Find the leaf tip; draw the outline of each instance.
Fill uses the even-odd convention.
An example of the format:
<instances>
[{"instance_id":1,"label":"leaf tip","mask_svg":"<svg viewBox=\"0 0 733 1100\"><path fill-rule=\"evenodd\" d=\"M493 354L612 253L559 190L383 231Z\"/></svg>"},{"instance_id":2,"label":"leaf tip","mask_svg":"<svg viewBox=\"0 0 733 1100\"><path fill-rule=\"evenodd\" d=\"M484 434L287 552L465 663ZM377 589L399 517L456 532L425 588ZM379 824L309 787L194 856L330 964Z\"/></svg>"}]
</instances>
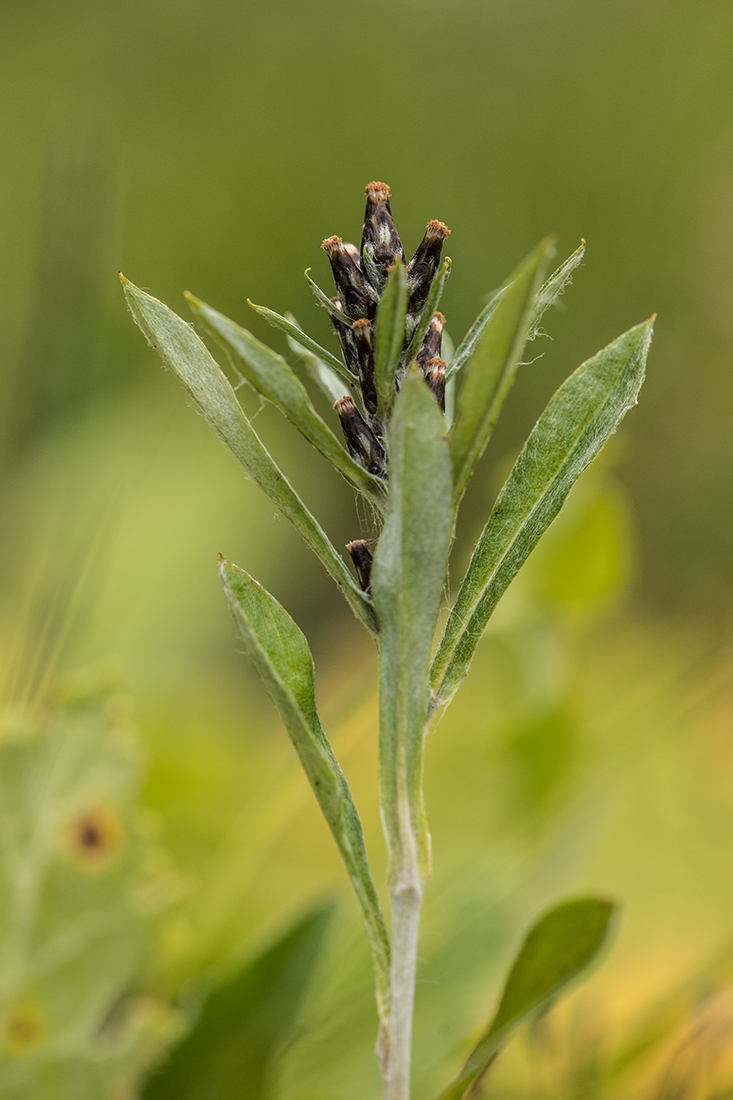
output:
<instances>
[{"instance_id":1,"label":"leaf tip","mask_svg":"<svg viewBox=\"0 0 733 1100\"><path fill-rule=\"evenodd\" d=\"M128 279L124 275L120 270L118 274L119 279L123 287L131 286L132 285Z\"/></svg>"}]
</instances>

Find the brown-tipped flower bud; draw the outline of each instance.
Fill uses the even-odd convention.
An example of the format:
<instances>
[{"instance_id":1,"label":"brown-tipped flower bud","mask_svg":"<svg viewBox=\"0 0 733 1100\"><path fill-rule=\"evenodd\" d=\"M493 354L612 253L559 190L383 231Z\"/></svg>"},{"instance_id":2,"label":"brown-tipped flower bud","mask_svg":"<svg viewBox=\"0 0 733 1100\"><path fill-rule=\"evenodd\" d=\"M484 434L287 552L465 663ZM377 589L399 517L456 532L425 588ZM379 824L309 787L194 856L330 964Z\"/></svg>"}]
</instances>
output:
<instances>
[{"instance_id":1,"label":"brown-tipped flower bud","mask_svg":"<svg viewBox=\"0 0 733 1100\"><path fill-rule=\"evenodd\" d=\"M330 260L339 297L347 320L352 321L360 317L374 317L376 310L377 294L364 277L358 262L358 254L355 258L339 236L333 236L323 241L322 247Z\"/></svg>"},{"instance_id":2,"label":"brown-tipped flower bud","mask_svg":"<svg viewBox=\"0 0 733 1100\"><path fill-rule=\"evenodd\" d=\"M340 320L329 312L329 318L336 332L340 343L345 364L352 373L358 374L359 366L358 354L351 326L347 323ZM330 301L342 311L341 303L338 297L333 297Z\"/></svg>"},{"instance_id":3,"label":"brown-tipped flower bud","mask_svg":"<svg viewBox=\"0 0 733 1100\"><path fill-rule=\"evenodd\" d=\"M435 359L440 357L442 341L442 332L445 322L445 318L440 312L436 312L433 317L420 349L416 357L418 365L424 373L428 360Z\"/></svg>"},{"instance_id":4,"label":"brown-tipped flower bud","mask_svg":"<svg viewBox=\"0 0 733 1100\"><path fill-rule=\"evenodd\" d=\"M408 301L408 311L412 314L418 314L424 305L440 261L442 246L450 231L441 221L433 220L428 223L424 237L407 267Z\"/></svg>"},{"instance_id":5,"label":"brown-tipped flower bud","mask_svg":"<svg viewBox=\"0 0 733 1100\"><path fill-rule=\"evenodd\" d=\"M382 478L386 478L386 455L376 437L359 412L350 396L344 396L336 401L333 406L340 418L347 446L352 457L361 464L371 473Z\"/></svg>"},{"instance_id":6,"label":"brown-tipped flower bud","mask_svg":"<svg viewBox=\"0 0 733 1100\"><path fill-rule=\"evenodd\" d=\"M366 593L370 593L371 580L372 556L364 540L356 540L346 544L346 548L350 554L356 571L360 586Z\"/></svg>"},{"instance_id":7,"label":"brown-tipped flower bud","mask_svg":"<svg viewBox=\"0 0 733 1100\"><path fill-rule=\"evenodd\" d=\"M446 364L441 358L432 358L425 365L424 372L429 388L435 397L442 411L445 412L445 398Z\"/></svg>"},{"instance_id":8,"label":"brown-tipped flower bud","mask_svg":"<svg viewBox=\"0 0 733 1100\"><path fill-rule=\"evenodd\" d=\"M387 277L387 270L398 258L404 262L404 251L392 218L389 199L390 189L386 184L374 181L365 188L367 199L361 245L362 267L368 279L379 292L383 290Z\"/></svg>"},{"instance_id":9,"label":"brown-tipped flower bud","mask_svg":"<svg viewBox=\"0 0 733 1100\"><path fill-rule=\"evenodd\" d=\"M372 322L366 319L360 319L354 322L352 331L357 354L359 379L366 409L371 413L375 413L377 408L377 396L375 384L374 365L374 336Z\"/></svg>"}]
</instances>

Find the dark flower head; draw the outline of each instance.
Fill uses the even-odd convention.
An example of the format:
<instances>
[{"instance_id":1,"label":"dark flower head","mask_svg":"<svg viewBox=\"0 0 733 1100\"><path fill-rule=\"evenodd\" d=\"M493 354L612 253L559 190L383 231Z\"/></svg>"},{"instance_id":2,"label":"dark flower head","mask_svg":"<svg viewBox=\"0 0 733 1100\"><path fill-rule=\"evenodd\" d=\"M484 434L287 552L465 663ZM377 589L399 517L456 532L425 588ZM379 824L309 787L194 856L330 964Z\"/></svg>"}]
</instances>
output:
<instances>
[{"instance_id":1,"label":"dark flower head","mask_svg":"<svg viewBox=\"0 0 733 1100\"><path fill-rule=\"evenodd\" d=\"M441 359L436 357L429 360L426 364L424 372L428 384L440 407L443 412L445 411L445 387L446 363Z\"/></svg>"},{"instance_id":2,"label":"dark flower head","mask_svg":"<svg viewBox=\"0 0 733 1100\"><path fill-rule=\"evenodd\" d=\"M374 372L374 335L372 322L367 319L360 319L354 322L352 332L357 354L359 380L366 408L371 413L375 413L377 408L377 397Z\"/></svg>"},{"instance_id":3,"label":"dark flower head","mask_svg":"<svg viewBox=\"0 0 733 1100\"><path fill-rule=\"evenodd\" d=\"M445 319L441 312L436 312L433 316L427 332L417 356L417 363L424 372L428 360L440 357L442 342L442 330L445 323Z\"/></svg>"},{"instance_id":4,"label":"dark flower head","mask_svg":"<svg viewBox=\"0 0 733 1100\"><path fill-rule=\"evenodd\" d=\"M431 220L428 224L423 238L414 255L407 266L408 298L408 312L414 315L419 314L426 300L440 261L443 243L451 231L441 221Z\"/></svg>"},{"instance_id":5,"label":"dark flower head","mask_svg":"<svg viewBox=\"0 0 733 1100\"><path fill-rule=\"evenodd\" d=\"M386 184L375 181L365 187L367 199L361 246L362 269L377 290L382 292L387 278L387 269L393 265L398 258L404 262L404 251L392 218L389 201L390 189Z\"/></svg>"},{"instance_id":6,"label":"dark flower head","mask_svg":"<svg viewBox=\"0 0 733 1100\"><path fill-rule=\"evenodd\" d=\"M354 246L346 246L339 236L333 236L323 241L322 247L330 260L339 297L344 313L350 322L362 317L374 317L378 300L377 295L362 273L357 252Z\"/></svg>"},{"instance_id":7,"label":"dark flower head","mask_svg":"<svg viewBox=\"0 0 733 1100\"><path fill-rule=\"evenodd\" d=\"M387 473L386 455L381 445L361 414L350 396L344 396L336 401L333 406L340 418L347 446L352 457L374 475L384 478Z\"/></svg>"},{"instance_id":8,"label":"dark flower head","mask_svg":"<svg viewBox=\"0 0 733 1100\"><path fill-rule=\"evenodd\" d=\"M356 540L346 544L346 548L350 554L354 565L361 588L367 593L370 593L371 581L372 555L364 540Z\"/></svg>"}]
</instances>

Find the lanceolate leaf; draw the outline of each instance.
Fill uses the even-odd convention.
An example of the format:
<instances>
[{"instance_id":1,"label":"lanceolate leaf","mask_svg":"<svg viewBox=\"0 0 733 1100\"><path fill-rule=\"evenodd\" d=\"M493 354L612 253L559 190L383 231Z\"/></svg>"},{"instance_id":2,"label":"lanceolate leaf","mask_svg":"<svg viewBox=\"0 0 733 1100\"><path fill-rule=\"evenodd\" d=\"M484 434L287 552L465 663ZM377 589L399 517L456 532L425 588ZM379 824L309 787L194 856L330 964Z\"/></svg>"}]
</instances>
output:
<instances>
[{"instance_id":1,"label":"lanceolate leaf","mask_svg":"<svg viewBox=\"0 0 733 1100\"><path fill-rule=\"evenodd\" d=\"M446 258L434 279L416 328L412 336L407 350L402 357L402 362L408 367L417 356L433 317L439 305L446 282L450 275L452 262L450 258Z\"/></svg>"},{"instance_id":2,"label":"lanceolate leaf","mask_svg":"<svg viewBox=\"0 0 733 1100\"><path fill-rule=\"evenodd\" d=\"M603 446L629 408L635 403L643 378L654 318L628 331L580 367L558 389L535 426L500 495L476 547L432 665L432 685L438 703L445 704L456 691L466 673L485 626L504 591L561 508L574 483Z\"/></svg>"},{"instance_id":3,"label":"lanceolate leaf","mask_svg":"<svg viewBox=\"0 0 733 1100\"><path fill-rule=\"evenodd\" d=\"M255 389L284 413L314 447L331 462L352 487L368 496L379 506L383 505L385 493L383 484L354 461L315 410L303 385L283 358L234 322L188 293L186 297L195 315L233 360L235 365Z\"/></svg>"},{"instance_id":4,"label":"lanceolate leaf","mask_svg":"<svg viewBox=\"0 0 733 1100\"><path fill-rule=\"evenodd\" d=\"M371 632L375 632L376 626L372 606L355 584L345 563L262 444L244 413L228 380L193 329L164 304L142 291L120 275L133 317L148 341L157 351L164 363L177 377L208 422L246 470L293 524L336 582L355 613Z\"/></svg>"},{"instance_id":5,"label":"lanceolate leaf","mask_svg":"<svg viewBox=\"0 0 733 1100\"><path fill-rule=\"evenodd\" d=\"M452 493L449 450L442 415L420 372L413 366L406 377L395 405L391 433L389 502L385 526L374 557L371 586L380 630L380 804L388 840L392 882L399 874L405 847L412 835L423 833L422 862L427 872L427 834L424 829L421 792L421 749L429 692L428 677L431 643L440 607L452 524Z\"/></svg>"},{"instance_id":6,"label":"lanceolate leaf","mask_svg":"<svg viewBox=\"0 0 733 1100\"><path fill-rule=\"evenodd\" d=\"M441 1094L439 1100L460 1100L487 1070L514 1030L536 1012L544 1008L590 965L605 942L614 910L614 904L604 899L586 898L564 903L546 913L531 929L511 969L496 1014L479 1041L456 1080Z\"/></svg>"},{"instance_id":7,"label":"lanceolate leaf","mask_svg":"<svg viewBox=\"0 0 733 1100\"><path fill-rule=\"evenodd\" d=\"M396 397L395 375L400 355L403 349L407 300L407 284L404 266L398 259L389 275L379 306L376 321L375 344L375 379L378 403L378 414L382 420L386 420Z\"/></svg>"},{"instance_id":8,"label":"lanceolate leaf","mask_svg":"<svg viewBox=\"0 0 733 1100\"><path fill-rule=\"evenodd\" d=\"M552 249L551 242L545 241L520 265L489 319L477 346L470 365L463 371L464 381L459 393L455 419L451 431L451 448L456 499L460 500L476 465L488 441L501 408L513 381L534 315L535 296L541 284L547 261Z\"/></svg>"},{"instance_id":9,"label":"lanceolate leaf","mask_svg":"<svg viewBox=\"0 0 733 1100\"><path fill-rule=\"evenodd\" d=\"M314 664L306 639L296 624L275 598L244 571L221 557L219 571L230 608L239 628L247 652L279 711L341 856L362 909L373 957L380 1014L386 1014L389 962L389 946L386 928L369 869L360 821L350 790L323 730L316 708Z\"/></svg>"},{"instance_id":10,"label":"lanceolate leaf","mask_svg":"<svg viewBox=\"0 0 733 1100\"><path fill-rule=\"evenodd\" d=\"M446 371L446 380L450 379L473 355L484 331L501 300L509 287L504 286L490 296L489 300L470 327L461 343L449 361Z\"/></svg>"},{"instance_id":11,"label":"lanceolate leaf","mask_svg":"<svg viewBox=\"0 0 733 1100\"><path fill-rule=\"evenodd\" d=\"M307 372L332 404L341 397L349 395L350 391L339 375L313 353L307 349L294 338L288 335L287 342L292 352L302 360ZM291 314L287 318L297 325Z\"/></svg>"},{"instance_id":12,"label":"lanceolate leaf","mask_svg":"<svg viewBox=\"0 0 733 1100\"><path fill-rule=\"evenodd\" d=\"M245 1097L249 1100L265 1100L275 1059L290 1036L318 960L321 946L331 915L328 907L310 915L226 983L214 989L204 1001L193 1028L173 1050L167 1060L149 1076L142 1090L142 1100L232 1100L236 1097Z\"/></svg>"},{"instance_id":13,"label":"lanceolate leaf","mask_svg":"<svg viewBox=\"0 0 733 1100\"><path fill-rule=\"evenodd\" d=\"M315 296L321 305L344 325L351 327L350 322L338 304L334 303L314 281L309 275L310 267L305 272L305 277Z\"/></svg>"},{"instance_id":14,"label":"lanceolate leaf","mask_svg":"<svg viewBox=\"0 0 733 1100\"><path fill-rule=\"evenodd\" d=\"M536 297L534 314L531 331L536 332L543 315L549 307L557 301L571 281L572 274L583 259L587 243L583 240L578 248L556 269L539 290Z\"/></svg>"},{"instance_id":15,"label":"lanceolate leaf","mask_svg":"<svg viewBox=\"0 0 733 1100\"><path fill-rule=\"evenodd\" d=\"M342 361L320 345L285 317L268 308L254 304L248 298L248 303L252 309L266 320L272 326L280 329L303 345L325 362L329 364L341 377L348 381L354 381L353 377Z\"/></svg>"}]
</instances>

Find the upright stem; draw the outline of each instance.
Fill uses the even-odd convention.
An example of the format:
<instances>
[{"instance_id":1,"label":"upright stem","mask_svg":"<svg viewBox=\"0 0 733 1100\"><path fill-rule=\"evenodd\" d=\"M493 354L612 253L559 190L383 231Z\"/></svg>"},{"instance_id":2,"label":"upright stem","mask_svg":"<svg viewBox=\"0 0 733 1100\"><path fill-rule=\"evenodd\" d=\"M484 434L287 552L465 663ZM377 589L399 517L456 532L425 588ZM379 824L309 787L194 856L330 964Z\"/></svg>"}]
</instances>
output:
<instances>
[{"instance_id":1,"label":"upright stem","mask_svg":"<svg viewBox=\"0 0 733 1100\"><path fill-rule=\"evenodd\" d=\"M388 1029L388 1053L383 1072L383 1100L410 1100L410 1084L412 1032L419 923L422 898L422 888L417 866L405 869L391 889L392 925L392 947L390 977L390 1009Z\"/></svg>"}]
</instances>

